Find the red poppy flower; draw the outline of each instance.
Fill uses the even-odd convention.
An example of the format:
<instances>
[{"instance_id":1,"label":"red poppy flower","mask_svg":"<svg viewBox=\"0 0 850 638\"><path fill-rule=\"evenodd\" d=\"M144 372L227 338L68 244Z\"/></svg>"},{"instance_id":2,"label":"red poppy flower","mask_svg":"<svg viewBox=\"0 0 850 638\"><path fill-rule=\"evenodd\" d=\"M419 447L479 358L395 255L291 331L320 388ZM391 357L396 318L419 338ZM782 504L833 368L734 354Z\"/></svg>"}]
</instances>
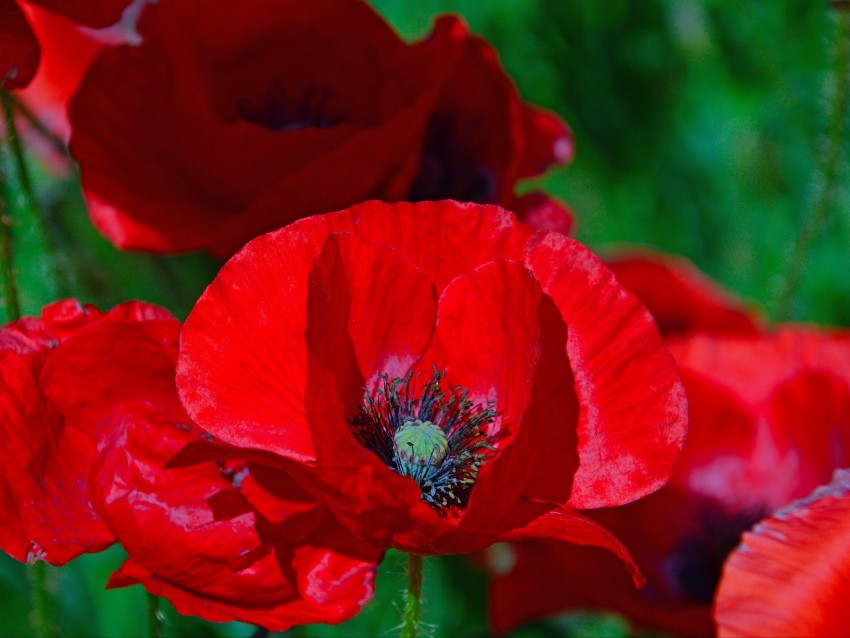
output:
<instances>
[{"instance_id":1,"label":"red poppy flower","mask_svg":"<svg viewBox=\"0 0 850 638\"><path fill-rule=\"evenodd\" d=\"M73 131L71 149L81 166L83 188L94 223L119 247L166 252L206 249L228 257L248 239L308 215L341 208L373 198L387 200L453 198L510 205L517 180L540 173L551 164L571 159L572 145L569 129L555 116L523 103L491 48L454 17L438 19L431 37L412 45L405 44L367 4L359 0L247 0L237 4L223 0L209 0L199 15L195 1L172 0L145 8L138 25L143 45L105 50L98 55L70 107Z\"/></svg>"},{"instance_id":2,"label":"red poppy flower","mask_svg":"<svg viewBox=\"0 0 850 638\"><path fill-rule=\"evenodd\" d=\"M757 525L751 533L745 533L741 544L726 564L717 597L715 613L720 636L748 636L761 635L781 637L834 636L850 636L850 617L847 613L846 602L850 593L850 470L839 470L830 485L819 488L810 497L783 508Z\"/></svg>"},{"instance_id":3,"label":"red poppy flower","mask_svg":"<svg viewBox=\"0 0 850 638\"><path fill-rule=\"evenodd\" d=\"M93 477L94 499L100 514L130 557L110 579L108 587L119 587L140 583L152 593L167 598L179 612L214 621L238 620L262 626L273 631L283 631L292 626L317 622L335 624L354 616L372 597L376 567L382 552L351 537L316 500L299 488L285 472L257 463L226 461L195 463L190 466L164 469L170 460L193 443L210 438L185 418L176 420L141 405L134 410L125 409L102 439Z\"/></svg>"},{"instance_id":4,"label":"red poppy flower","mask_svg":"<svg viewBox=\"0 0 850 638\"><path fill-rule=\"evenodd\" d=\"M141 302L121 305L105 315L71 300L46 307L43 319L24 319L0 331L4 380L0 400L13 418L4 424L2 500L8 524L0 538L3 548L21 561L42 558L58 565L85 551L98 551L118 539L130 558L110 581L110 587L142 582L150 591L168 598L179 611L213 620L242 620L278 630L309 622L339 622L355 614L372 595L375 565L381 552L350 537L328 513L280 470L244 461L194 462L191 467L166 468L166 464L183 449L212 439L187 418L177 397L174 381L179 323L163 310ZM222 449L222 458L233 456Z\"/></svg>"},{"instance_id":5,"label":"red poppy flower","mask_svg":"<svg viewBox=\"0 0 850 638\"><path fill-rule=\"evenodd\" d=\"M500 208L447 201L394 205L371 202L341 212L309 218L252 241L225 266L191 312L182 332L177 384L190 416L227 444L280 454L302 485L328 507L345 527L377 546L427 554L474 552L500 539L546 537L606 547L625 557L622 545L571 508L605 506L631 501L661 486L679 450L685 430L685 400L675 369L648 314L587 249L561 234L534 231Z\"/></svg>"},{"instance_id":6,"label":"red poppy flower","mask_svg":"<svg viewBox=\"0 0 850 638\"><path fill-rule=\"evenodd\" d=\"M643 302L656 320L659 329L665 337L694 332L727 333L754 333L758 331L759 320L755 312L707 277L685 258L644 250L617 253L606 259L606 264L615 274L620 282Z\"/></svg>"},{"instance_id":7,"label":"red poppy flower","mask_svg":"<svg viewBox=\"0 0 850 638\"><path fill-rule=\"evenodd\" d=\"M29 11L31 7L26 4L19 5L15 0L0 0L0 83L7 89L16 89L25 87L31 82L37 70L41 53L39 42L23 11ZM76 0L72 2L61 0L27 0L32 4L69 19L74 23L95 28L102 28L116 23L131 0ZM69 49L64 52L73 59L79 54L75 50ZM63 35L72 29L71 24L67 22L65 29L59 28Z\"/></svg>"},{"instance_id":8,"label":"red poppy flower","mask_svg":"<svg viewBox=\"0 0 850 638\"><path fill-rule=\"evenodd\" d=\"M54 357L61 356L68 341L73 341L98 326L121 335L138 323L156 324L177 323L163 310L144 304L127 304L103 315L94 308L69 299L46 307L41 318L25 318L0 329L0 365L3 375L0 397L4 419L0 428L2 463L2 506L5 522L0 537L2 548L18 560L32 562L39 558L58 566L84 552L101 550L113 542L113 536L95 513L90 503L87 486L97 433L96 423L109 411L109 403L89 401L82 410L63 413L60 407L69 394L84 387L80 378L71 388L55 381ZM128 354L127 349L118 347L108 354L123 365L122 354ZM101 371L89 370L87 377L96 377ZM130 382L126 370L120 378ZM137 387L128 382L126 388Z\"/></svg>"},{"instance_id":9,"label":"red poppy flower","mask_svg":"<svg viewBox=\"0 0 850 638\"><path fill-rule=\"evenodd\" d=\"M528 620L567 609L592 607L617 609L640 625L686 635L707 635L715 632L710 610L725 559L738 543L741 533L773 511L828 481L834 469L850 465L850 334L789 327L772 335L700 336L669 342L688 392L690 420L688 439L668 484L654 494L626 506L592 513L592 517L617 535L629 547L649 584L640 592L634 590L605 555L566 547L516 545L514 566L494 579L491 592L491 621L498 630L506 630Z\"/></svg>"}]
</instances>

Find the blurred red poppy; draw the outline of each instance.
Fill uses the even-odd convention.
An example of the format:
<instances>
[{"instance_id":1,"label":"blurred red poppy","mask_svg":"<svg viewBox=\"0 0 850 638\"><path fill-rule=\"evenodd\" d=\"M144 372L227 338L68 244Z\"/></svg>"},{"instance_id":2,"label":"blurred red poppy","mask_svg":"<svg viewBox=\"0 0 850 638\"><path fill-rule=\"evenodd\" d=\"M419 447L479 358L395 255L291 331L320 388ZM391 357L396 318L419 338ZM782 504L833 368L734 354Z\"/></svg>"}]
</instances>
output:
<instances>
[{"instance_id":1,"label":"blurred red poppy","mask_svg":"<svg viewBox=\"0 0 850 638\"><path fill-rule=\"evenodd\" d=\"M621 284L634 293L649 310L655 319L662 334L666 337L694 332L717 333L757 333L760 322L756 312L707 277L685 258L652 251L646 249L618 251L605 259L606 265L614 272Z\"/></svg>"},{"instance_id":2,"label":"blurred red poppy","mask_svg":"<svg viewBox=\"0 0 850 638\"><path fill-rule=\"evenodd\" d=\"M25 11L33 15L45 15L36 9L34 13L31 5L42 7L51 13L68 19L63 28L61 19L59 29L53 31L63 36L73 30L74 24L97 28L102 28L117 23L124 10L133 0L77 0L70 2L59 0L29 0L25 3L19 3L14 0L0 0L0 85L7 89L17 89L25 87L32 81L38 67L41 53L40 43L27 18ZM63 53L71 59L76 59L80 52L70 48ZM51 20L49 15L44 20Z\"/></svg>"},{"instance_id":3,"label":"blurred red poppy","mask_svg":"<svg viewBox=\"0 0 850 638\"><path fill-rule=\"evenodd\" d=\"M759 635L794 638L814 636L850 636L850 619L846 607L850 586L850 470L839 470L830 484L817 489L811 496L779 510L771 517L760 522L752 532L745 533L741 544L726 563L717 596L715 614L720 636L739 637Z\"/></svg>"},{"instance_id":4,"label":"blurred red poppy","mask_svg":"<svg viewBox=\"0 0 850 638\"><path fill-rule=\"evenodd\" d=\"M492 49L454 17L440 18L429 38L409 46L366 3L359 0L248 0L238 3L209 0L199 15L195 1L173 0L145 8L137 27L144 43L100 52L71 104L72 152L81 165L83 187L94 223L119 247L165 252L206 249L228 257L248 239L308 215L338 209L373 198L391 201L452 198L507 205L512 202L517 181L572 158L570 129L554 115L523 103ZM566 211L553 206L550 215Z\"/></svg>"},{"instance_id":5,"label":"blurred red poppy","mask_svg":"<svg viewBox=\"0 0 850 638\"><path fill-rule=\"evenodd\" d=\"M193 309L182 332L177 384L188 413L212 434L235 446L272 452L288 460L297 479L352 532L380 547L393 547L421 554L458 553L480 549L500 539L542 537L604 546L626 557L617 540L572 509L620 504L640 497L662 485L680 449L686 426L684 395L673 364L648 314L587 249L562 234L535 232L498 207L444 202L394 205L371 202L337 213L313 217L253 240L224 267Z\"/></svg>"},{"instance_id":6,"label":"blurred red poppy","mask_svg":"<svg viewBox=\"0 0 850 638\"><path fill-rule=\"evenodd\" d=\"M21 560L43 559L58 565L85 551L98 551L118 539L130 558L110 582L111 587L141 582L154 593L167 597L179 611L213 620L242 620L278 630L309 622L339 622L355 614L372 595L374 570L382 552L354 539L281 471L243 461L196 462L190 467L167 469L166 464L184 448L200 441L212 446L211 437L189 421L178 400L174 380L180 324L164 310L142 303L125 304L102 316L96 309L68 300L45 308L43 319L26 319L2 329L2 365L4 382L0 399L13 418L3 425L3 504L8 524L0 538L6 551ZM256 477L263 476L271 488L261 487Z\"/></svg>"},{"instance_id":7,"label":"blurred red poppy","mask_svg":"<svg viewBox=\"0 0 850 638\"><path fill-rule=\"evenodd\" d=\"M514 560L491 584L491 621L496 630L506 630L531 619L569 609L594 607L618 610L639 625L685 635L714 634L711 609L724 561L740 540L740 534L773 511L828 481L833 471L850 463L850 333L787 327L774 334L713 336L703 335L668 342L688 391L690 422L687 442L669 483L654 494L629 505L592 513L592 517L617 535L633 553L649 584L640 592L635 591L606 556L590 551L544 545L513 546Z\"/></svg>"},{"instance_id":8,"label":"blurred red poppy","mask_svg":"<svg viewBox=\"0 0 850 638\"><path fill-rule=\"evenodd\" d=\"M259 463L224 460L164 469L170 460L193 443L211 438L184 417L178 421L146 406L124 409L101 440L93 478L94 500L101 515L129 556L109 582L108 587L119 587L140 583L153 594L167 598L180 613L220 622L236 620L259 625L273 631L283 631L294 625L319 622L335 624L354 616L373 595L376 566L383 552L354 538L338 524L316 500L304 492L285 472Z\"/></svg>"}]
</instances>

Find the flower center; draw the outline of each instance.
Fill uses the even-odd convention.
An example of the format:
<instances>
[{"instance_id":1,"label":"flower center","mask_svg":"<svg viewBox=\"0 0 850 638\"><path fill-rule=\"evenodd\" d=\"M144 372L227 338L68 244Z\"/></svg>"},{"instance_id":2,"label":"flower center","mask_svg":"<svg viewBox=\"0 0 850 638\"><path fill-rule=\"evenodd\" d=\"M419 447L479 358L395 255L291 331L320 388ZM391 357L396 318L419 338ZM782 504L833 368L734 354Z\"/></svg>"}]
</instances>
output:
<instances>
[{"instance_id":1,"label":"flower center","mask_svg":"<svg viewBox=\"0 0 850 638\"><path fill-rule=\"evenodd\" d=\"M483 427L493 422L496 413L492 404L476 404L468 399L468 391L454 387L448 396L441 388L442 372L436 370L418 398L411 387L412 374L390 380L387 374L380 375L382 381L373 393L365 392L363 404L349 421L356 437L363 446L373 451L393 470L414 480L421 490L422 500L443 514L465 506L481 466L485 463L487 450L494 450Z\"/></svg>"},{"instance_id":2,"label":"flower center","mask_svg":"<svg viewBox=\"0 0 850 638\"><path fill-rule=\"evenodd\" d=\"M268 91L252 99L245 99L239 102L236 107L238 119L262 126L273 131L286 131L310 128L326 128L334 126L343 121L342 114L333 105L334 100L330 88L324 87L308 86L302 89L295 89L285 86L281 81L275 81Z\"/></svg>"}]
</instances>

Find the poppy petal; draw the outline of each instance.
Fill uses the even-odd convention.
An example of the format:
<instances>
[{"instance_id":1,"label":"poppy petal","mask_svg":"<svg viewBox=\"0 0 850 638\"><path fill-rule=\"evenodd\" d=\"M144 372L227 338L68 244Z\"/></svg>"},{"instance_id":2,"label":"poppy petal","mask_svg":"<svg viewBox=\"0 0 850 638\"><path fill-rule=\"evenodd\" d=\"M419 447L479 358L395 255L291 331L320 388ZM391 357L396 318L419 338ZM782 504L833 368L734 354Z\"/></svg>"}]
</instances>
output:
<instances>
[{"instance_id":1,"label":"poppy petal","mask_svg":"<svg viewBox=\"0 0 850 638\"><path fill-rule=\"evenodd\" d=\"M303 338L307 325L307 282L314 260L330 232L351 230L351 220L343 215L327 215L308 219L255 239L226 264L198 301L186 321L181 334L181 353L177 367L177 385L182 400L190 416L215 437L238 447L258 447L292 458L308 460L315 456L304 416L304 393L307 365L307 346Z\"/></svg>"},{"instance_id":2,"label":"poppy petal","mask_svg":"<svg viewBox=\"0 0 850 638\"><path fill-rule=\"evenodd\" d=\"M41 384L44 394L61 412L67 425L77 428L94 439L98 431L98 424L108 418L117 404L128 402L144 402L153 404L181 419L184 414L174 390L174 367L177 355L177 345L180 323L169 315L167 319L137 320L110 313L101 320L100 324L68 339L52 353L41 374Z\"/></svg>"},{"instance_id":3,"label":"poppy petal","mask_svg":"<svg viewBox=\"0 0 850 638\"><path fill-rule=\"evenodd\" d=\"M520 261L524 257L526 244L533 230L518 224L513 214L499 207L447 200L412 203L402 202L390 205L377 202L369 202L352 207L348 211L358 234L373 241L391 246L404 255L434 281L438 294L455 278L497 258Z\"/></svg>"},{"instance_id":4,"label":"poppy petal","mask_svg":"<svg viewBox=\"0 0 850 638\"><path fill-rule=\"evenodd\" d=\"M428 512L413 481L394 472L373 452L358 442L348 421L362 404L364 387L372 391L379 381L378 374L387 374L390 379L404 376L421 357L431 339L437 311L436 295L432 281L396 250L346 233L329 236L310 276L306 337L310 346L306 395L307 415L322 478L331 488L327 499L340 519L369 538L395 532L387 524L394 521L397 529L413 525L406 520L412 509L425 514L425 518L437 520L436 513Z\"/></svg>"},{"instance_id":5,"label":"poppy petal","mask_svg":"<svg viewBox=\"0 0 850 638\"><path fill-rule=\"evenodd\" d=\"M635 587L642 587L646 582L630 554L623 544L610 532L593 520L567 508L559 508L548 512L531 521L504 534L500 540L507 541L560 541L575 545L600 547L609 551L621 560L631 576Z\"/></svg>"},{"instance_id":6,"label":"poppy petal","mask_svg":"<svg viewBox=\"0 0 850 638\"><path fill-rule=\"evenodd\" d=\"M850 591L850 470L839 470L830 484L817 490L809 497L782 509L756 526L752 532L745 533L741 544L727 561L717 595L714 613L721 637L762 635L795 637L806 636L836 636L850 634L850 619L846 607L847 596Z\"/></svg>"},{"instance_id":7,"label":"poppy petal","mask_svg":"<svg viewBox=\"0 0 850 638\"><path fill-rule=\"evenodd\" d=\"M446 385L469 390L469 401L483 406L493 401L497 416L488 433L498 451L495 458L485 463L481 469L464 515L463 524L471 527L485 525L484 521L497 520L514 504L534 466L529 449L533 444L533 432L524 421L526 409L531 398L531 384L537 364L539 345L538 305L541 295L539 286L521 262L500 260L488 263L458 277L447 286L440 298L437 325L433 347L423 358L423 366L446 367Z\"/></svg>"},{"instance_id":8,"label":"poppy petal","mask_svg":"<svg viewBox=\"0 0 850 638\"><path fill-rule=\"evenodd\" d=\"M155 594L167 596L179 611L216 621L240 620L280 631L294 624L317 621L336 623L353 615L372 594L375 550L367 561L362 550L348 556L354 545L346 533L336 528L344 553L337 554L331 549L337 540L321 535L293 548L289 543L278 546L272 535L261 532L261 521L240 492L241 480L222 472L220 464L210 463L188 468L163 470L164 463L196 435L151 409L124 412L103 437L93 479L97 505L131 558L109 583L112 587L141 582ZM298 526L298 519L306 515L315 525L317 520L310 509L301 508L302 492L295 495L299 503L282 527Z\"/></svg>"},{"instance_id":9,"label":"poppy petal","mask_svg":"<svg viewBox=\"0 0 850 638\"><path fill-rule=\"evenodd\" d=\"M687 422L687 401L673 359L664 347L653 320L644 307L618 284L614 276L588 249L560 234L548 233L530 248L526 261L543 288L559 308L567 329L567 351L575 377L575 387L579 401L578 451L580 466L574 478L569 505L581 508L617 505L637 499L663 485L683 445Z\"/></svg>"},{"instance_id":10,"label":"poppy petal","mask_svg":"<svg viewBox=\"0 0 850 638\"><path fill-rule=\"evenodd\" d=\"M4 350L2 356L3 383L0 387L0 407L5 415L0 433L2 456L3 512L7 521L0 539L4 550L20 561L32 563L38 558L59 566L86 551L99 551L114 542L112 536L91 508L85 478L88 474L93 445L89 437L64 428L61 414L42 396L37 376L44 357L38 351L22 354ZM6 345L12 338L13 325L4 329Z\"/></svg>"}]
</instances>

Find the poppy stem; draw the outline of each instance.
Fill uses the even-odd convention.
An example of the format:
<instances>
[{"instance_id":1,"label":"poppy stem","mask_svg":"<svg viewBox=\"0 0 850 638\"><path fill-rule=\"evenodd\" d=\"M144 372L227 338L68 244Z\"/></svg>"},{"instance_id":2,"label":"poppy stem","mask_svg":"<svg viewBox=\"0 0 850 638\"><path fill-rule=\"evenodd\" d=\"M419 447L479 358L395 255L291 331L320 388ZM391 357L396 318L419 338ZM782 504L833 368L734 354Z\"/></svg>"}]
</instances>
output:
<instances>
[{"instance_id":1,"label":"poppy stem","mask_svg":"<svg viewBox=\"0 0 850 638\"><path fill-rule=\"evenodd\" d=\"M405 600L403 615L402 629L401 634L402 638L416 638L419 624L419 616L422 593L423 571L423 556L411 553L408 556L408 585Z\"/></svg>"},{"instance_id":2,"label":"poppy stem","mask_svg":"<svg viewBox=\"0 0 850 638\"><path fill-rule=\"evenodd\" d=\"M13 222L9 205L9 190L6 184L6 175L0 175L0 182L3 186L3 197L0 201L0 258L3 262L0 266L0 277L2 277L3 295L7 322L15 321L20 318L21 312L12 258L13 254L12 229ZM7 93L3 91L0 95L4 116L4 122L7 133L6 137L11 139L9 121L12 117Z\"/></svg>"},{"instance_id":3,"label":"poppy stem","mask_svg":"<svg viewBox=\"0 0 850 638\"><path fill-rule=\"evenodd\" d=\"M147 596L148 624L148 638L163 638L164 634L164 614L160 608L160 598L149 592L148 591Z\"/></svg>"},{"instance_id":4,"label":"poppy stem","mask_svg":"<svg viewBox=\"0 0 850 638\"><path fill-rule=\"evenodd\" d=\"M774 309L775 318L780 321L788 318L801 280L811 245L830 217L838 190L838 176L843 154L848 106L850 102L850 13L837 12L838 27L835 43L834 83L830 100L826 139L821 151L820 166L820 193L812 213L800 232L784 278L780 284Z\"/></svg>"},{"instance_id":5,"label":"poppy stem","mask_svg":"<svg viewBox=\"0 0 850 638\"><path fill-rule=\"evenodd\" d=\"M0 100L2 107L6 142L9 149L17 178L19 204L14 206L21 214L15 221L15 225L25 244L38 245L44 254L44 259L39 262L40 274L48 297L55 298L58 292L52 243L48 240L48 235L36 201L32 178L25 156L15 118L16 111L18 104L9 92L0 87ZM6 200L6 205L12 208L12 199L10 195ZM9 224L10 242L12 233L10 220ZM10 211L5 211L8 218ZM10 259L8 267L12 268Z\"/></svg>"},{"instance_id":6,"label":"poppy stem","mask_svg":"<svg viewBox=\"0 0 850 638\"><path fill-rule=\"evenodd\" d=\"M47 583L48 577L48 567L43 561L37 560L30 568L28 573L31 586L31 609L29 617L30 624L35 636L53 637L58 635L55 629L51 615L51 597Z\"/></svg>"}]
</instances>

